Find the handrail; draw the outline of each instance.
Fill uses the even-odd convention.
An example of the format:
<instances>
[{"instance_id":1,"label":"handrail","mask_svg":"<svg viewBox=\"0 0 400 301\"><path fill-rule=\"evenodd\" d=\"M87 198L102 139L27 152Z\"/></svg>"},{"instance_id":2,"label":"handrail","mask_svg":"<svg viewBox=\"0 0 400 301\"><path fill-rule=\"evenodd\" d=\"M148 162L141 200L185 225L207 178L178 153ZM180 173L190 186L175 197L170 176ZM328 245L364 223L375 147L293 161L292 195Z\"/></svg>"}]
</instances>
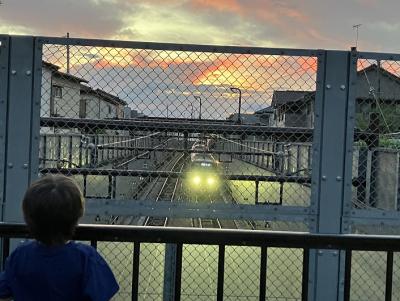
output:
<instances>
[{"instance_id":1,"label":"handrail","mask_svg":"<svg viewBox=\"0 0 400 301\"><path fill-rule=\"evenodd\" d=\"M74 239L90 241L93 247L97 248L97 241L105 241L134 242L132 274L131 300L138 301L140 264L140 247L142 243L167 243L176 245L176 250L173 282L174 288L174 300L181 300L182 261L183 257L182 248L184 244L205 245L218 245L218 251L217 288L216 293L217 301L222 301L224 295L225 247L230 245L260 247L261 253L259 272L260 277L259 290L260 301L266 299L266 278L267 272L266 255L269 247L292 248L299 248L303 250L302 262L301 293L301 301L309 301L310 250L315 249L345 250L344 281L344 288L343 293L344 301L349 301L351 297L351 284L352 254L353 250L386 251L387 255L385 292L385 300L392 301L393 275L393 252L400 251L400 236L352 235L318 234L289 232L278 232L251 230L233 230L219 229L177 228L107 225L78 225ZM0 223L0 235L3 239L2 252L2 259L3 267L10 250L10 238L27 238L31 237L25 224Z\"/></svg>"},{"instance_id":2,"label":"handrail","mask_svg":"<svg viewBox=\"0 0 400 301\"><path fill-rule=\"evenodd\" d=\"M135 226L113 225L86 225L82 224L77 227L74 239L79 240L113 241L128 242L168 243L189 244L220 245L220 244L242 246L260 246L291 248L326 249L339 250L359 250L382 251L389 251L400 252L400 236L344 234L337 235L333 234L316 234L301 232L291 232L248 230L213 229L171 227L151 227ZM23 224L0 223L0 237L17 238L25 238L30 237L27 227Z\"/></svg>"}]
</instances>

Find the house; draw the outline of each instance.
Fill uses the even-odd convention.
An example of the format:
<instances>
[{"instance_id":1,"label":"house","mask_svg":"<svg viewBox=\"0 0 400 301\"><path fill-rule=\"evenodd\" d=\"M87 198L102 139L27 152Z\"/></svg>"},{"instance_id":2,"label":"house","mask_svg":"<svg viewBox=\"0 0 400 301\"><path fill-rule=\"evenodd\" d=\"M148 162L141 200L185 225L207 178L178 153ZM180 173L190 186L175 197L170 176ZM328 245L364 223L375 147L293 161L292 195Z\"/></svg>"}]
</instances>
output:
<instances>
[{"instance_id":1,"label":"house","mask_svg":"<svg viewBox=\"0 0 400 301\"><path fill-rule=\"evenodd\" d=\"M79 118L96 119L119 119L124 118L124 109L127 105L127 103L118 97L108 93L100 89L95 89L95 90L90 87L85 85L81 85L80 90Z\"/></svg>"},{"instance_id":2,"label":"house","mask_svg":"<svg viewBox=\"0 0 400 301\"><path fill-rule=\"evenodd\" d=\"M274 91L272 99L271 106L274 110L273 122L271 123L275 126L280 127L303 127L307 128L313 126L313 96L315 92L311 91L293 91L290 90L286 91Z\"/></svg>"},{"instance_id":3,"label":"house","mask_svg":"<svg viewBox=\"0 0 400 301\"><path fill-rule=\"evenodd\" d=\"M42 62L42 94L41 117L54 117L77 118L80 104L80 91L81 83L88 83L87 80L59 71L60 67L47 62Z\"/></svg>"},{"instance_id":4,"label":"house","mask_svg":"<svg viewBox=\"0 0 400 301\"><path fill-rule=\"evenodd\" d=\"M370 114L374 112L378 113L380 117L380 128L382 132L400 132L400 77L379 66L376 64L372 64L358 72L356 99L356 126L360 129L365 129L368 127L370 119Z\"/></svg>"},{"instance_id":5,"label":"house","mask_svg":"<svg viewBox=\"0 0 400 301\"><path fill-rule=\"evenodd\" d=\"M99 89L94 89L88 86L88 81L70 74L59 71L60 67L48 62L42 62L41 110L41 117L54 117L77 118L99 119L116 118L124 118L124 107L128 104L118 97Z\"/></svg>"},{"instance_id":6,"label":"house","mask_svg":"<svg viewBox=\"0 0 400 301\"><path fill-rule=\"evenodd\" d=\"M274 110L272 106L269 106L269 107L259 110L254 113L260 120L262 124L270 126L273 124Z\"/></svg>"},{"instance_id":7,"label":"house","mask_svg":"<svg viewBox=\"0 0 400 301\"><path fill-rule=\"evenodd\" d=\"M356 95L356 128L365 129L368 127L371 113L376 112L380 115L380 127L383 132L396 132L400 131L400 78L394 74L375 64L373 64L357 72ZM314 125L314 111L315 91L274 91L271 105L275 110L274 125L280 127L301 127L312 128Z\"/></svg>"}]
</instances>

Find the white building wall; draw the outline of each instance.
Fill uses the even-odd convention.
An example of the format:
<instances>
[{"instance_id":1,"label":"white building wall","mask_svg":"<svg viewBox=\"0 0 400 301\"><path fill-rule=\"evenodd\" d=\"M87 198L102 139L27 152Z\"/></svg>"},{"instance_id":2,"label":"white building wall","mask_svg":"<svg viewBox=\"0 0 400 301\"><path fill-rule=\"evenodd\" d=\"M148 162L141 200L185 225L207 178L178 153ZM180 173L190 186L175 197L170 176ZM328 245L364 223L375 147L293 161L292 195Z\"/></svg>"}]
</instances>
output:
<instances>
[{"instance_id":1,"label":"white building wall","mask_svg":"<svg viewBox=\"0 0 400 301\"><path fill-rule=\"evenodd\" d=\"M50 117L50 110L51 92L52 72L48 67L44 66L43 65L42 72L41 93L41 105L40 116L43 117Z\"/></svg>"},{"instance_id":2,"label":"white building wall","mask_svg":"<svg viewBox=\"0 0 400 301\"><path fill-rule=\"evenodd\" d=\"M53 85L60 86L62 87L62 98L54 97L54 114L56 114L60 117L79 118L80 94L80 84L72 81L65 78L53 77Z\"/></svg>"},{"instance_id":3,"label":"white building wall","mask_svg":"<svg viewBox=\"0 0 400 301\"><path fill-rule=\"evenodd\" d=\"M82 94L81 97L82 99L86 100L86 118L91 119L100 119L113 118L117 117L117 114L118 110L117 106L106 101L100 96L95 95L91 94Z\"/></svg>"},{"instance_id":4,"label":"white building wall","mask_svg":"<svg viewBox=\"0 0 400 301\"><path fill-rule=\"evenodd\" d=\"M86 118L91 119L98 119L99 117L99 100L96 96L88 94L83 94L81 98L86 100Z\"/></svg>"},{"instance_id":5,"label":"white building wall","mask_svg":"<svg viewBox=\"0 0 400 301\"><path fill-rule=\"evenodd\" d=\"M100 119L111 118L115 118L117 115L117 107L114 105L110 103L103 100L101 100L100 103Z\"/></svg>"}]
</instances>

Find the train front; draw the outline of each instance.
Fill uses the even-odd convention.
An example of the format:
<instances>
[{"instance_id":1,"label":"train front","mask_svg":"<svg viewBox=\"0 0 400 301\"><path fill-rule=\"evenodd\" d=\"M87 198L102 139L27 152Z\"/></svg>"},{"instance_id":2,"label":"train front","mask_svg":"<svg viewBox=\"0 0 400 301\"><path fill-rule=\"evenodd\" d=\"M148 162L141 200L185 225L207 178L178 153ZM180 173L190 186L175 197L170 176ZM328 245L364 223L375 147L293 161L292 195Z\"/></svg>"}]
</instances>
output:
<instances>
[{"instance_id":1,"label":"train front","mask_svg":"<svg viewBox=\"0 0 400 301\"><path fill-rule=\"evenodd\" d=\"M218 163L211 154L205 153L193 153L191 156L191 160L189 168L186 174L185 184L186 190L189 196L193 198L200 199L208 199L216 196L220 192L221 184L221 179L219 171Z\"/></svg>"}]
</instances>

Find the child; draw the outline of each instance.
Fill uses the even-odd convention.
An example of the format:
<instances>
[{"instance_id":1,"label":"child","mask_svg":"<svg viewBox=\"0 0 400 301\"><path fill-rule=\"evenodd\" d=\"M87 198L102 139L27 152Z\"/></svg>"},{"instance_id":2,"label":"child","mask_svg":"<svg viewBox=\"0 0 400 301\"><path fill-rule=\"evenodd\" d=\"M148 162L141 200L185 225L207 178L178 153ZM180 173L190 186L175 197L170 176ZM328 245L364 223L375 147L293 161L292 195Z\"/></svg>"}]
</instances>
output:
<instances>
[{"instance_id":1,"label":"child","mask_svg":"<svg viewBox=\"0 0 400 301\"><path fill-rule=\"evenodd\" d=\"M64 176L46 176L33 183L28 189L24 197L22 206L24 217L30 231L35 239L16 248L6 261L5 271L0 274L0 299L21 301L78 301L83 300L108 301L119 289L113 274L108 265L95 249L87 245L70 241L78 222L84 211L84 201L81 191L72 179Z\"/></svg>"}]
</instances>

